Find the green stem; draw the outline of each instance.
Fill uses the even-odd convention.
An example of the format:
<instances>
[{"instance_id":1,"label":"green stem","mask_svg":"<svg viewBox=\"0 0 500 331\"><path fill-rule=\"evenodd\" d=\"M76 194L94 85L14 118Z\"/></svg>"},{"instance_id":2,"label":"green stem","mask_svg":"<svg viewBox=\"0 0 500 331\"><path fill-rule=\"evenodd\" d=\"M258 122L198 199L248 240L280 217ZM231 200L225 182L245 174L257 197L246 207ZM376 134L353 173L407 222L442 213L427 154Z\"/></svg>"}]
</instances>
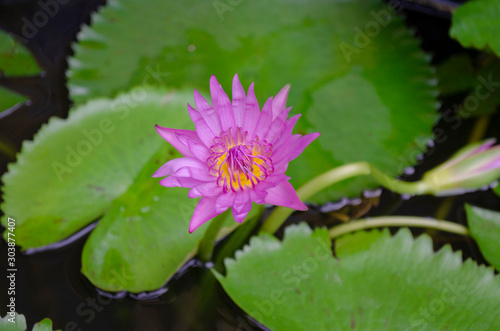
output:
<instances>
[{"instance_id":1,"label":"green stem","mask_svg":"<svg viewBox=\"0 0 500 331\"><path fill-rule=\"evenodd\" d=\"M215 244L216 239L219 232L221 228L229 213L229 209L222 213L218 215L213 219L210 222L209 226L204 235L200 243L199 254L200 260L203 262L207 262L211 261Z\"/></svg>"},{"instance_id":2,"label":"green stem","mask_svg":"<svg viewBox=\"0 0 500 331\"><path fill-rule=\"evenodd\" d=\"M214 269L220 273L225 273L225 269L224 262L225 258L233 256L235 251L242 248L243 245L248 239L260 220L264 209L262 204L255 208L259 208L257 214L249 219L244 221L244 223L231 233L231 235L228 239L218 251L215 260L215 264Z\"/></svg>"},{"instance_id":3,"label":"green stem","mask_svg":"<svg viewBox=\"0 0 500 331\"><path fill-rule=\"evenodd\" d=\"M397 193L418 194L426 193L426 188L422 182L406 182L395 179L385 174L381 171L367 162L357 162L337 167L314 178L305 184L297 190L298 197L302 200L306 200L320 191L336 183L349 178L362 175L369 175L381 185ZM294 210L286 207L277 207L271 214L262 226L261 231L273 233L279 228Z\"/></svg>"},{"instance_id":4,"label":"green stem","mask_svg":"<svg viewBox=\"0 0 500 331\"><path fill-rule=\"evenodd\" d=\"M455 197L447 197L443 199L443 200L440 204L435 213L434 216L437 219L442 219L447 217L450 212L451 209L455 200Z\"/></svg>"},{"instance_id":5,"label":"green stem","mask_svg":"<svg viewBox=\"0 0 500 331\"><path fill-rule=\"evenodd\" d=\"M370 168L370 173L371 177L377 181L381 185L394 192L402 194L406 194L419 195L423 194L428 193L427 188L427 184L423 182L419 181L413 182L405 182L394 178L387 175L375 167L367 163Z\"/></svg>"},{"instance_id":6,"label":"green stem","mask_svg":"<svg viewBox=\"0 0 500 331\"><path fill-rule=\"evenodd\" d=\"M483 140L484 137L490 123L491 117L487 115L483 116L482 116L477 119L468 142L470 144Z\"/></svg>"},{"instance_id":7,"label":"green stem","mask_svg":"<svg viewBox=\"0 0 500 331\"><path fill-rule=\"evenodd\" d=\"M469 236L469 229L459 224L443 220L408 216L385 216L381 217L376 217L368 219L362 219L354 221L334 227L329 230L330 237L332 240L348 233L375 227L389 227L396 226L413 227L430 228L448 232L460 235Z\"/></svg>"},{"instance_id":8,"label":"green stem","mask_svg":"<svg viewBox=\"0 0 500 331\"><path fill-rule=\"evenodd\" d=\"M10 144L4 141L0 141L0 152L2 153L9 158L9 161L15 161L16 159L16 149Z\"/></svg>"}]
</instances>

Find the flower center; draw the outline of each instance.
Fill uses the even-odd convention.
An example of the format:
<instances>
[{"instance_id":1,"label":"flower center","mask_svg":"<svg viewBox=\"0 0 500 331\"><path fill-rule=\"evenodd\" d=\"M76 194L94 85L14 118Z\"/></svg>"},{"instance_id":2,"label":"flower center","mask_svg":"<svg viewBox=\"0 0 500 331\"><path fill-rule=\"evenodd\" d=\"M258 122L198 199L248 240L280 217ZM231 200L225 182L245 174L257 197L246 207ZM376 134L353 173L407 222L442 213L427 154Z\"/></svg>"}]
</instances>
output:
<instances>
[{"instance_id":1,"label":"flower center","mask_svg":"<svg viewBox=\"0 0 500 331\"><path fill-rule=\"evenodd\" d=\"M223 187L224 192L232 191L236 192L245 188L253 188L259 183L267 178L274 170L270 156L272 152L272 145L265 141L260 141L256 135L253 140L247 142L247 132L238 127L236 131L236 136L231 135L231 128L227 131L223 132L217 137L214 138L213 144L210 148L210 157L206 160L211 174L217 177L217 181L218 185Z\"/></svg>"}]
</instances>

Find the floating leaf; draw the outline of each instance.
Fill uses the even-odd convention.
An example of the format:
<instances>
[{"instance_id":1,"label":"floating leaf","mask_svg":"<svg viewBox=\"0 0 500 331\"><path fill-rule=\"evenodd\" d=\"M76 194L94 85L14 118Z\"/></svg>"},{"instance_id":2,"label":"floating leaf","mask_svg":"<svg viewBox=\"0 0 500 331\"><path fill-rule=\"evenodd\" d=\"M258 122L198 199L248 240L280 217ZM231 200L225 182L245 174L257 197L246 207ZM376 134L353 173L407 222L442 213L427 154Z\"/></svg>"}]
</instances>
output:
<instances>
[{"instance_id":1,"label":"floating leaf","mask_svg":"<svg viewBox=\"0 0 500 331\"><path fill-rule=\"evenodd\" d=\"M48 318L46 318L41 321L35 324L33 328L33 331L52 331L52 321Z\"/></svg>"},{"instance_id":2,"label":"floating leaf","mask_svg":"<svg viewBox=\"0 0 500 331\"><path fill-rule=\"evenodd\" d=\"M0 318L0 324L1 330L8 331L25 331L27 327L26 322L24 315L14 312L15 316L11 316L8 312L1 320ZM12 321L15 321L15 323L11 322ZM10 322L9 319L11 319L11 320Z\"/></svg>"},{"instance_id":3,"label":"floating leaf","mask_svg":"<svg viewBox=\"0 0 500 331\"><path fill-rule=\"evenodd\" d=\"M433 252L430 238L424 235L415 240L407 229L400 230L394 238L385 232L365 249L350 249L337 260L331 256L328 232L322 229L312 232L305 224L287 228L283 242L266 235L252 238L249 246L236 253L235 260L226 260L227 276L216 274L224 289L237 304L258 321L273 330L346 330L350 329L369 330L400 330L409 328L435 330L471 329L492 330L500 328L500 319L498 315L500 290L500 278L495 276L493 270L478 266L469 260L462 264L460 254L452 252L448 246L437 253ZM360 239L350 240L358 245Z\"/></svg>"},{"instance_id":4,"label":"floating leaf","mask_svg":"<svg viewBox=\"0 0 500 331\"><path fill-rule=\"evenodd\" d=\"M0 329L3 331L27 331L26 319L24 315L16 313L14 318L8 314L0 320ZM41 321L35 324L32 331L52 331L52 321L48 318L46 318ZM9 321L10 318L13 321ZM59 329L55 331L60 331Z\"/></svg>"},{"instance_id":5,"label":"floating leaf","mask_svg":"<svg viewBox=\"0 0 500 331\"><path fill-rule=\"evenodd\" d=\"M450 31L450 36L456 39L465 47L474 47L478 49L485 49L489 48L500 57L500 40L498 37L498 32L500 29L500 3L495 0L476 0L470 1L456 9L452 18L452 25Z\"/></svg>"},{"instance_id":6,"label":"floating leaf","mask_svg":"<svg viewBox=\"0 0 500 331\"><path fill-rule=\"evenodd\" d=\"M384 236L384 232L376 230L370 231L360 231L353 235L345 235L335 240L335 250L336 256L342 258L349 255L365 250L369 249L372 243L377 240L381 237ZM387 229L383 231L388 231Z\"/></svg>"},{"instance_id":7,"label":"floating leaf","mask_svg":"<svg viewBox=\"0 0 500 331\"><path fill-rule=\"evenodd\" d=\"M191 101L186 92L148 91L138 88L113 100L103 99L92 101L73 111L67 120L53 118L36 136L33 142L26 142L16 164L9 165L9 171L3 178L4 185L3 224L7 225L7 216L15 220L16 244L24 249L44 246L66 238L104 214L100 222L85 244L82 257L82 271L95 285L105 290L138 292L158 289L189 259L196 253L199 242L209 224L192 234L187 231L197 200L188 198L186 189L166 188L158 184L158 179L150 177L166 160L181 156L154 131L154 123L159 123L179 128L190 129L192 125L186 110L186 103ZM229 217L222 232L226 234L238 225ZM30 208L26 208L26 201L30 201Z\"/></svg>"},{"instance_id":8,"label":"floating leaf","mask_svg":"<svg viewBox=\"0 0 500 331\"><path fill-rule=\"evenodd\" d=\"M98 227L93 231L85 245L82 255L82 271L97 287L111 291L127 290L133 292L158 289L190 258L194 256L199 242L205 230L197 231L190 235L188 231L189 223L198 199L189 199L185 188L166 188L158 184L158 179L151 178L151 174L172 156L172 149L162 148L146 165L134 182L124 194L113 202L100 222Z\"/></svg>"},{"instance_id":9,"label":"floating leaf","mask_svg":"<svg viewBox=\"0 0 500 331\"><path fill-rule=\"evenodd\" d=\"M185 110L188 94L182 92L148 91L144 89L136 89L113 100L103 99L90 102L80 107L67 119L52 118L36 135L34 141L25 142L17 162L9 165L9 170L2 178L3 183L4 201L2 208L5 215L2 220L5 225L8 216L16 219L16 244L24 248L40 247L64 239L99 217L110 207L113 200L125 193L146 162L166 143L154 130L154 123L167 122L175 127L189 128L190 122ZM29 201L30 208L26 208L26 201Z\"/></svg>"},{"instance_id":10,"label":"floating leaf","mask_svg":"<svg viewBox=\"0 0 500 331\"><path fill-rule=\"evenodd\" d=\"M468 222L472 236L476 241L485 259L498 269L500 271L500 248L498 244L500 237L500 212L485 209L468 205L467 204L466 209Z\"/></svg>"},{"instance_id":11,"label":"floating leaf","mask_svg":"<svg viewBox=\"0 0 500 331\"><path fill-rule=\"evenodd\" d=\"M23 96L8 89L6 89L0 86L0 113L6 110L10 109L17 104L18 104L27 100L27 98Z\"/></svg>"},{"instance_id":12,"label":"floating leaf","mask_svg":"<svg viewBox=\"0 0 500 331\"><path fill-rule=\"evenodd\" d=\"M0 30L0 78L3 76L27 76L39 74L41 69L27 48L9 34L2 30ZM0 112L9 109L19 103L27 100L27 98L19 94L0 86Z\"/></svg>"},{"instance_id":13,"label":"floating leaf","mask_svg":"<svg viewBox=\"0 0 500 331\"><path fill-rule=\"evenodd\" d=\"M83 249L82 258L82 271L93 284L108 291L121 291L126 290L132 292L150 291L161 288L175 272L197 253L199 243L209 225L205 224L192 234L188 232L189 224L198 200L187 198L188 189L180 188L166 188L158 184L158 179L150 176L168 159L180 156L173 148L164 146L148 161L134 182L122 196L114 200L97 227L91 234ZM231 216L226 219L220 234L219 239L232 230L238 225ZM249 214L248 219L254 215L256 207Z\"/></svg>"},{"instance_id":14,"label":"floating leaf","mask_svg":"<svg viewBox=\"0 0 500 331\"><path fill-rule=\"evenodd\" d=\"M383 1L324 1L294 2L285 0L275 1L272 6L263 0L237 2L188 0L181 4L171 1L153 0L148 7L138 0L117 0L94 15L93 25L82 30L68 74L71 97L78 103L97 96L110 95L134 85L163 85L178 88L188 86L207 92L209 75L215 74L225 89L229 90L232 78L237 71L245 86L255 80L257 97L262 105L269 96L274 95L288 82L292 85L288 103L296 113L305 113L300 131L320 131L323 135L307 149L305 155L290 164L289 174L294 184L299 185L326 170L348 162L366 160L394 175L399 175L404 168L415 164L416 156L425 150L436 117L435 78L427 58L422 52L416 39ZM363 178L336 185L315 200L322 202L347 195L356 196L365 188L377 186L371 179Z\"/></svg>"},{"instance_id":15,"label":"floating leaf","mask_svg":"<svg viewBox=\"0 0 500 331\"><path fill-rule=\"evenodd\" d=\"M31 76L39 74L41 70L40 67L28 49L20 42L4 31L0 29L0 71L6 76Z\"/></svg>"}]
</instances>

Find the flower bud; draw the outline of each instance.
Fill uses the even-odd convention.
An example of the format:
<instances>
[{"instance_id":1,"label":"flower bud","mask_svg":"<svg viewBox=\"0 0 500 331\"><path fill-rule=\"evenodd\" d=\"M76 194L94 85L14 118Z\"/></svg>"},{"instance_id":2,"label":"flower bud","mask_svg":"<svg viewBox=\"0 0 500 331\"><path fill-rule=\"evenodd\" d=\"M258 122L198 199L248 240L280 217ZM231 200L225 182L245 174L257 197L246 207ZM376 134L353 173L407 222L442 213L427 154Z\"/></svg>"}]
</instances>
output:
<instances>
[{"instance_id":1,"label":"flower bud","mask_svg":"<svg viewBox=\"0 0 500 331\"><path fill-rule=\"evenodd\" d=\"M448 161L437 167L425 173L421 181L424 185L426 192L439 196L461 194L469 191L476 190L497 180L500 176L500 145L490 147L497 141L494 139L489 139L485 141L466 146L453 155Z\"/></svg>"}]
</instances>

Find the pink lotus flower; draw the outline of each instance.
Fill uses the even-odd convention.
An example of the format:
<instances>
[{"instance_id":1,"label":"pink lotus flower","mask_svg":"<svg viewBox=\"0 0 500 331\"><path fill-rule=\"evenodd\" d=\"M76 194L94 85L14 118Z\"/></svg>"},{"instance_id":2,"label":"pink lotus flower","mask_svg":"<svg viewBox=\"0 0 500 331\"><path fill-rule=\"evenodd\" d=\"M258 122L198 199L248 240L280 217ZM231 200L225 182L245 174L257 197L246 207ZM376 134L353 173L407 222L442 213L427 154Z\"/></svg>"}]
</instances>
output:
<instances>
[{"instance_id":1,"label":"pink lotus flower","mask_svg":"<svg viewBox=\"0 0 500 331\"><path fill-rule=\"evenodd\" d=\"M292 135L293 128L301 114L286 119L291 108L285 108L290 85L286 85L274 98L270 97L266 102L261 112L254 92L254 83L250 84L247 96L236 74L232 90L232 103L214 76L210 79L212 106L195 89L194 98L197 110L187 104L189 113L197 131L166 128L156 125L157 132L184 156L170 161L160 167L153 177L167 177L161 180L160 184L167 187L191 187L188 196L192 198L202 197L195 209L189 228L190 233L206 222L231 207L234 219L241 223L251 209L252 202L273 204L300 210L308 209L300 200L285 174L289 162L297 157L320 133L313 133L303 136L298 134Z\"/></svg>"}]
</instances>

